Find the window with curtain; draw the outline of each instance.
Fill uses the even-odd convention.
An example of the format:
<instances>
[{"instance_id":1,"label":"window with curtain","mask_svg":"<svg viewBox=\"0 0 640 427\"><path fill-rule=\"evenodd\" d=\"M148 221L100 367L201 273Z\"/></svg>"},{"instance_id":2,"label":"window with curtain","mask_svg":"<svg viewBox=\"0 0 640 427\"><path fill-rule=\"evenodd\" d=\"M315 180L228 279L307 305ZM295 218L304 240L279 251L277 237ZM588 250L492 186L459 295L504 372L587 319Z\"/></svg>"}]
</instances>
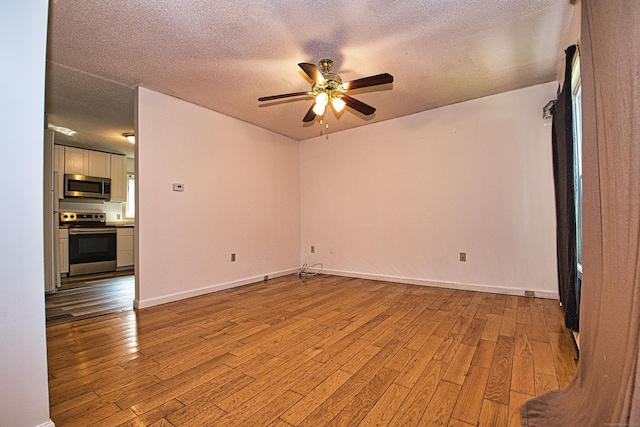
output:
<instances>
[{"instance_id":1,"label":"window with curtain","mask_svg":"<svg viewBox=\"0 0 640 427\"><path fill-rule=\"evenodd\" d=\"M576 249L576 277L575 284L576 306L577 312L580 312L582 285L582 255L583 251L582 246L583 239L582 214L583 196L582 173L582 91L580 69L580 60L579 51L577 49L572 74L572 99L574 159L574 185L576 225L575 229Z\"/></svg>"},{"instance_id":2,"label":"window with curtain","mask_svg":"<svg viewBox=\"0 0 640 427\"><path fill-rule=\"evenodd\" d=\"M572 331L579 331L579 297L581 284L578 269L578 250L581 254L581 243L579 246L577 228L577 218L583 215L577 212L577 205L581 205L581 193L577 187L577 177L582 172L577 172L576 162L581 156L577 154L575 132L581 128L574 118L576 111L581 111L581 103L576 101L575 95L581 93L573 90L573 82L580 81L573 73L577 56L577 44L567 47L565 62L565 75L557 101L553 107L552 140L553 162L556 205L556 242L559 295L565 314L565 326Z\"/></svg>"},{"instance_id":3,"label":"window with curtain","mask_svg":"<svg viewBox=\"0 0 640 427\"><path fill-rule=\"evenodd\" d=\"M576 260L579 279L581 279L582 271L582 197L583 193L582 188L582 92L580 72L580 60L579 51L577 51L572 72L572 99L573 121L574 149L574 177L575 199L576 227Z\"/></svg>"}]
</instances>

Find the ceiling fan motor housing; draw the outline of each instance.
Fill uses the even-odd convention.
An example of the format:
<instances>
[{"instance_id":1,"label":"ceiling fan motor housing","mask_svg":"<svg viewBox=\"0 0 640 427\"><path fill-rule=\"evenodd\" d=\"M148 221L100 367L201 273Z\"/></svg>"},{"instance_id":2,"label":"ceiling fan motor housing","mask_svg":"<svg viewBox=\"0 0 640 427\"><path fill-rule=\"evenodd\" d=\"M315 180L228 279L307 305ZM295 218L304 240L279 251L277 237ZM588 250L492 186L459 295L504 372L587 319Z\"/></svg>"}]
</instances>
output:
<instances>
[{"instance_id":1,"label":"ceiling fan motor housing","mask_svg":"<svg viewBox=\"0 0 640 427\"><path fill-rule=\"evenodd\" d=\"M315 83L312 88L312 94L316 95L323 92L329 96L329 99L338 98L342 96L346 91L342 84L341 77L335 74L329 73L324 75L326 82L324 83Z\"/></svg>"},{"instance_id":2,"label":"ceiling fan motor housing","mask_svg":"<svg viewBox=\"0 0 640 427\"><path fill-rule=\"evenodd\" d=\"M323 73L323 76L328 83L331 82L337 82L337 84L341 84L342 83L342 79L341 78L338 74L330 73Z\"/></svg>"}]
</instances>

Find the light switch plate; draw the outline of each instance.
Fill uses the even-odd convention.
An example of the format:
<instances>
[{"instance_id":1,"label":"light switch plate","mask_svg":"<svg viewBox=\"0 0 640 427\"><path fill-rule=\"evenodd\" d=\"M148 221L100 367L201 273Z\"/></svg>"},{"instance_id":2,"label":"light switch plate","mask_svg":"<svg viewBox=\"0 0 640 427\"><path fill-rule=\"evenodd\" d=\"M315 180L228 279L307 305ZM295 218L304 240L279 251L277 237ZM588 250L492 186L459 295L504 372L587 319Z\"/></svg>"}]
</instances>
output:
<instances>
[{"instance_id":1,"label":"light switch plate","mask_svg":"<svg viewBox=\"0 0 640 427\"><path fill-rule=\"evenodd\" d=\"M173 191L177 191L180 192L184 191L184 184L180 183L173 183Z\"/></svg>"}]
</instances>

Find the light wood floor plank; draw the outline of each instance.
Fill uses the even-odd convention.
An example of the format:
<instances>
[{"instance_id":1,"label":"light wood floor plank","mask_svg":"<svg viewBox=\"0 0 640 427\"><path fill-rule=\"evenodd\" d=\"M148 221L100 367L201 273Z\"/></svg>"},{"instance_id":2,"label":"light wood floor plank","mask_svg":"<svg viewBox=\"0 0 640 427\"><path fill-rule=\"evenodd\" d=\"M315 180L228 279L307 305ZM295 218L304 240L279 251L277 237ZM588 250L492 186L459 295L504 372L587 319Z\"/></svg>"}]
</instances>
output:
<instances>
[{"instance_id":1,"label":"light wood floor plank","mask_svg":"<svg viewBox=\"0 0 640 427\"><path fill-rule=\"evenodd\" d=\"M328 425L333 426L341 426L348 427L358 425L361 421L381 397L390 386L399 373L386 368L382 368L365 386L338 414Z\"/></svg>"},{"instance_id":2,"label":"light wood floor plank","mask_svg":"<svg viewBox=\"0 0 640 427\"><path fill-rule=\"evenodd\" d=\"M487 321L485 315L485 318L481 319L474 317L470 323L468 328L463 337L462 344L473 346L477 346L481 338Z\"/></svg>"},{"instance_id":3,"label":"light wood floor plank","mask_svg":"<svg viewBox=\"0 0 640 427\"><path fill-rule=\"evenodd\" d=\"M561 388L566 387L572 380L575 375L577 368L575 361L578 359L577 349L575 343L571 337L563 333L551 332L549 335L554 359L554 363L558 377L559 384ZM573 362L565 356L569 355L574 358Z\"/></svg>"},{"instance_id":4,"label":"light wood floor plank","mask_svg":"<svg viewBox=\"0 0 640 427\"><path fill-rule=\"evenodd\" d=\"M514 347L514 338L499 336L496 342L496 346L491 366L488 380L485 392L485 399L491 400L508 406L512 370Z\"/></svg>"},{"instance_id":5,"label":"light wood floor plank","mask_svg":"<svg viewBox=\"0 0 640 427\"><path fill-rule=\"evenodd\" d=\"M544 312L544 308L542 304L535 301L538 300L533 300L530 307L531 313L531 334L532 340L547 342L549 342L549 338Z\"/></svg>"},{"instance_id":6,"label":"light wood floor plank","mask_svg":"<svg viewBox=\"0 0 640 427\"><path fill-rule=\"evenodd\" d=\"M137 311L127 310L101 315L100 297L122 289L124 278L115 278L112 290L107 278L84 288L77 282L68 300L52 299L48 305L47 343L49 367L51 417L57 426L139 426L268 425L286 427L327 425L352 426L448 425L454 427L519 425L519 407L524 400L567 384L575 373L578 355L556 301L321 275L305 279L293 275ZM70 321L64 313L86 313L95 308L94 317Z\"/></svg>"},{"instance_id":7,"label":"light wood floor plank","mask_svg":"<svg viewBox=\"0 0 640 427\"><path fill-rule=\"evenodd\" d=\"M533 394L528 394L520 393L516 391L512 391L510 397L509 405L508 426L511 427L522 427L521 418L521 407L524 402L535 397Z\"/></svg>"},{"instance_id":8,"label":"light wood floor plank","mask_svg":"<svg viewBox=\"0 0 640 427\"><path fill-rule=\"evenodd\" d=\"M481 339L491 341L496 341L500 331L503 319L503 315L493 314L489 314L487 317L487 321L485 325Z\"/></svg>"},{"instance_id":9,"label":"light wood floor plank","mask_svg":"<svg viewBox=\"0 0 640 427\"><path fill-rule=\"evenodd\" d=\"M242 375L232 379L225 383L221 384L214 384L206 383L199 387L207 386L207 390L198 390L199 397L194 400L185 397L185 395L178 396L175 400L181 402L184 406L166 415L167 420L176 425L181 425L187 422L202 421L219 418L227 414L216 406L216 402L225 398L252 383L256 380L246 375ZM195 393L185 393L189 395Z\"/></svg>"},{"instance_id":10,"label":"light wood floor plank","mask_svg":"<svg viewBox=\"0 0 640 427\"><path fill-rule=\"evenodd\" d=\"M461 387L460 385L448 382L443 380L439 384L418 425L421 426L446 426L449 420L460 391Z\"/></svg>"},{"instance_id":11,"label":"light wood floor plank","mask_svg":"<svg viewBox=\"0 0 640 427\"><path fill-rule=\"evenodd\" d=\"M496 343L492 341L480 340L478 343L476 352L472 361L472 365L481 366L481 367L490 368L493 359L493 355L495 350Z\"/></svg>"},{"instance_id":12,"label":"light wood floor plank","mask_svg":"<svg viewBox=\"0 0 640 427\"><path fill-rule=\"evenodd\" d=\"M499 335L515 337L516 331L516 322L517 310L513 308L505 307L503 313L500 331L499 330Z\"/></svg>"},{"instance_id":13,"label":"light wood floor plank","mask_svg":"<svg viewBox=\"0 0 640 427\"><path fill-rule=\"evenodd\" d=\"M553 351L551 345L547 343L537 341L533 341L532 350L533 348L534 371L537 373L553 376L557 375L556 367L554 363Z\"/></svg>"},{"instance_id":14,"label":"light wood floor plank","mask_svg":"<svg viewBox=\"0 0 640 427\"><path fill-rule=\"evenodd\" d=\"M418 425L441 380L444 373L443 362L435 359L429 363L424 371L409 393L407 397L397 411L390 425L407 426L413 426Z\"/></svg>"},{"instance_id":15,"label":"light wood floor plank","mask_svg":"<svg viewBox=\"0 0 640 427\"><path fill-rule=\"evenodd\" d=\"M508 405L495 402L491 400L485 399L483 403L478 426L483 427L506 426L508 425L508 419L509 409Z\"/></svg>"},{"instance_id":16,"label":"light wood floor plank","mask_svg":"<svg viewBox=\"0 0 640 427\"><path fill-rule=\"evenodd\" d=\"M384 366L389 359L400 349L401 345L400 341L393 341L384 347L372 358L355 374L351 377L315 410L300 423L297 425L304 426L315 426L324 422L328 419L333 419L366 385Z\"/></svg>"},{"instance_id":17,"label":"light wood floor plank","mask_svg":"<svg viewBox=\"0 0 640 427\"><path fill-rule=\"evenodd\" d=\"M513 360L512 379L511 390L522 393L523 394L534 395L535 391L535 385L533 361L532 359L526 357L514 356Z\"/></svg>"},{"instance_id":18,"label":"light wood floor plank","mask_svg":"<svg viewBox=\"0 0 640 427\"><path fill-rule=\"evenodd\" d=\"M471 366L465 381L462 386L459 397L451 417L456 419L473 425L477 424L482 406L484 396L477 391L481 390L485 390L487 381L489 376L489 368L478 366Z\"/></svg>"},{"instance_id":19,"label":"light wood floor plank","mask_svg":"<svg viewBox=\"0 0 640 427\"><path fill-rule=\"evenodd\" d=\"M172 400L160 406L149 412L136 416L136 418L130 420L120 425L119 427L132 427L149 426L161 421L165 416L181 409L184 405L180 402L176 400Z\"/></svg>"},{"instance_id":20,"label":"light wood floor plank","mask_svg":"<svg viewBox=\"0 0 640 427\"><path fill-rule=\"evenodd\" d=\"M406 397L410 390L408 388L400 386L394 383L390 385L383 395L378 400L374 406L360 423L360 427L377 426L384 426L389 425L392 418Z\"/></svg>"},{"instance_id":21,"label":"light wood floor plank","mask_svg":"<svg viewBox=\"0 0 640 427\"><path fill-rule=\"evenodd\" d=\"M475 427L478 425L476 424L471 424L452 418L449 421L448 427Z\"/></svg>"},{"instance_id":22,"label":"light wood floor plank","mask_svg":"<svg viewBox=\"0 0 640 427\"><path fill-rule=\"evenodd\" d=\"M559 389L558 381L556 375L549 375L541 373L536 373L534 368L535 386L535 396L540 395L545 393L551 390Z\"/></svg>"},{"instance_id":23,"label":"light wood floor plank","mask_svg":"<svg viewBox=\"0 0 640 427\"><path fill-rule=\"evenodd\" d=\"M349 372L338 370L330 376L279 417L292 425L298 425L306 416L312 412L330 396L353 375Z\"/></svg>"},{"instance_id":24,"label":"light wood floor plank","mask_svg":"<svg viewBox=\"0 0 640 427\"><path fill-rule=\"evenodd\" d=\"M462 385L468 373L471 362L478 347L472 347L464 344L460 344L457 349L450 364L449 364L445 374L443 380L451 382L460 385Z\"/></svg>"},{"instance_id":25,"label":"light wood floor plank","mask_svg":"<svg viewBox=\"0 0 640 427\"><path fill-rule=\"evenodd\" d=\"M415 354L412 361L407 366L407 368L402 371L395 382L399 385L409 388L412 388L428 365L431 361L436 352L443 342L443 338L433 335L427 339L423 345Z\"/></svg>"}]
</instances>

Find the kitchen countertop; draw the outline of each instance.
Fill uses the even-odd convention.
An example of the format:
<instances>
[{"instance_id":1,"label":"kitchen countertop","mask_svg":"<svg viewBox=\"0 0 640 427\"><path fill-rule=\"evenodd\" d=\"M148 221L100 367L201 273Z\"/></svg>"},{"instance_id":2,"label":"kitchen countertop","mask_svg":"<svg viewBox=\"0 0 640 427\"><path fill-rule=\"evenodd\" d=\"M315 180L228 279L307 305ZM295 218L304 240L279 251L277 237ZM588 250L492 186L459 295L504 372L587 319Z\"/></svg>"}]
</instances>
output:
<instances>
[{"instance_id":1,"label":"kitchen countertop","mask_svg":"<svg viewBox=\"0 0 640 427\"><path fill-rule=\"evenodd\" d=\"M108 221L107 220L106 225L120 227L134 227L135 225L136 224L132 221Z\"/></svg>"}]
</instances>

